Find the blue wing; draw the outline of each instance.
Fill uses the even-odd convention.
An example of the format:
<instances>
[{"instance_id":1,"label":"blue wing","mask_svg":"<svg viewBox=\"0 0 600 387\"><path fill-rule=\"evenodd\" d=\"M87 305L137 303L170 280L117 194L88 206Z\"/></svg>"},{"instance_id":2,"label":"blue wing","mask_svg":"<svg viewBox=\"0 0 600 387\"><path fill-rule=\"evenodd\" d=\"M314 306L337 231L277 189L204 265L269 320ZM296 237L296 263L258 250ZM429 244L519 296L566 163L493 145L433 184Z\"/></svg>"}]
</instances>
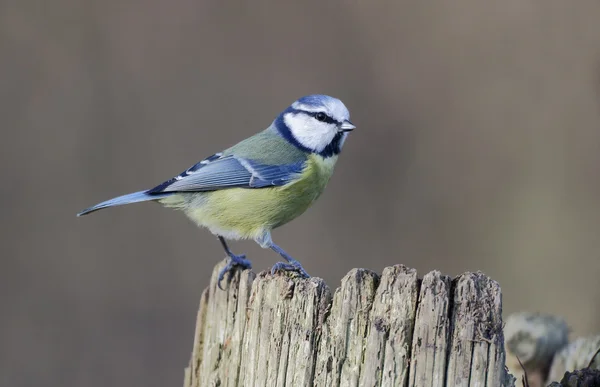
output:
<instances>
[{"instance_id":1,"label":"blue wing","mask_svg":"<svg viewBox=\"0 0 600 387\"><path fill-rule=\"evenodd\" d=\"M248 159L231 155L223 156L218 153L196 164L177 176L147 191L148 195L172 192L194 192L211 191L229 188L260 188L284 185L293 180L301 173L305 166L305 160L283 165L272 165L264 164Z\"/></svg>"}]
</instances>

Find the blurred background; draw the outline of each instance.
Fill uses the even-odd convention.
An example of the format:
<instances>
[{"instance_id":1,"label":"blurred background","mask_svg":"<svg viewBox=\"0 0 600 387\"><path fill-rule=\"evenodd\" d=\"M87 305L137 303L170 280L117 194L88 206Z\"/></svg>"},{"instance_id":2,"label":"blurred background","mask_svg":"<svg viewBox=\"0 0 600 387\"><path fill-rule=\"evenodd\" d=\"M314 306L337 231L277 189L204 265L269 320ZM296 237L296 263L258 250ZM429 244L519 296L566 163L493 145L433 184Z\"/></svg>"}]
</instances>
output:
<instances>
[{"instance_id":1,"label":"blurred background","mask_svg":"<svg viewBox=\"0 0 600 387\"><path fill-rule=\"evenodd\" d=\"M190 354L199 297L215 265L224 255L214 236L197 228L181 214L152 204L131 205L76 219L76 211L113 196L152 187L207 156L265 128L281 110L303 94L324 93L344 100L358 129L351 134L326 193L304 216L274 232L274 240L300 261L311 275L323 277L333 290L347 271L360 266L379 272L387 265L403 263L423 273L436 269L454 276L466 271L481 270L502 284L505 314L522 309L564 315L577 335L600 332L600 27L600 4L596 1L533 0L426 2L308 1L285 5L274 2L119 0L5 0L0 2L0 159L3 183L0 192L0 386L180 386ZM231 249L248 254L257 272L269 268L279 257L249 242L236 242Z\"/></svg>"}]
</instances>

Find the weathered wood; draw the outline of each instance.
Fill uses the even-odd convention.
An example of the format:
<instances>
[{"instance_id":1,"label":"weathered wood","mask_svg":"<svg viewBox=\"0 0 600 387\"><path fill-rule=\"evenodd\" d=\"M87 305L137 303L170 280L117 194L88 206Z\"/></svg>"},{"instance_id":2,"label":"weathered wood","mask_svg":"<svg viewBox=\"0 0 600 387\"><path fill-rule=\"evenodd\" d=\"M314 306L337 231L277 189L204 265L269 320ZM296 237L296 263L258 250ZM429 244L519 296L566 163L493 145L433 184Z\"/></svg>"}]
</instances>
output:
<instances>
[{"instance_id":1,"label":"weathered wood","mask_svg":"<svg viewBox=\"0 0 600 387\"><path fill-rule=\"evenodd\" d=\"M504 330L506 338L507 354L507 365L510 372L521 380L526 371L528 386L533 387L547 386L551 382L550 386L554 387L585 386L595 386L600 385L600 341L600 336L582 337L568 343L569 330L565 321L561 318L555 316L536 313L521 312L508 316Z\"/></svg>"},{"instance_id":2,"label":"weathered wood","mask_svg":"<svg viewBox=\"0 0 600 387\"><path fill-rule=\"evenodd\" d=\"M242 349L242 343L245 336L246 322L246 312L251 288L255 275L249 271L237 272L230 280L228 291L221 291L217 286L218 273L227 262L223 261L215 267L211 280L210 286L202 293L198 315L194 341L194 345L189 370L186 371L186 378L185 385L190 387L211 386L215 385L226 386L239 386ZM202 374L202 378L197 377Z\"/></svg>"},{"instance_id":3,"label":"weathered wood","mask_svg":"<svg viewBox=\"0 0 600 387\"><path fill-rule=\"evenodd\" d=\"M465 273L454 281L454 299L451 318L451 345L449 353L447 379L450 386L499 385L504 382L505 366L504 340L502 330L501 292L498 283L491 280L481 273Z\"/></svg>"},{"instance_id":4,"label":"weathered wood","mask_svg":"<svg viewBox=\"0 0 600 387\"><path fill-rule=\"evenodd\" d=\"M421 287L418 307L416 315L409 374L409 386L421 386L426 385L441 386L445 385L446 375L446 363L449 329L449 318L451 286L450 278L436 271L424 276Z\"/></svg>"},{"instance_id":5,"label":"weathered wood","mask_svg":"<svg viewBox=\"0 0 600 387\"><path fill-rule=\"evenodd\" d=\"M383 386L406 385L408 380L408 373L415 317L417 305L419 286L416 270L409 269L401 265L385 268L375 295L370 317L370 322L364 357L365 361L360 381L361 386Z\"/></svg>"},{"instance_id":6,"label":"weathered wood","mask_svg":"<svg viewBox=\"0 0 600 387\"><path fill-rule=\"evenodd\" d=\"M521 380L526 370L529 383L532 387L545 385L552 360L556 352L565 347L568 341L568 328L566 322L562 319L554 316L536 313L523 312L510 315L507 319L504 331L506 340L507 366L510 372L517 377L517 380ZM557 380L561 379L562 375Z\"/></svg>"},{"instance_id":7,"label":"weathered wood","mask_svg":"<svg viewBox=\"0 0 600 387\"><path fill-rule=\"evenodd\" d=\"M209 288L202 294L191 361L185 373L185 387L214 386L374 386L514 386L514 379L506 372L501 315L501 297L499 285L480 273L465 273L454 281L438 272L430 272L420 281L415 270L399 265L386 268L381 276L364 269L354 269L345 277L333 296L323 281L317 278L306 279L261 273L255 279L251 272L235 273L226 292L216 288L216 274L224 266L223 262L215 268Z\"/></svg>"},{"instance_id":8,"label":"weathered wood","mask_svg":"<svg viewBox=\"0 0 600 387\"><path fill-rule=\"evenodd\" d=\"M579 338L570 343L555 354L551 366L548 381L554 381L561 380L566 372L570 371L579 370L589 367L593 369L600 369L600 335L595 336Z\"/></svg>"},{"instance_id":9,"label":"weathered wood","mask_svg":"<svg viewBox=\"0 0 600 387\"><path fill-rule=\"evenodd\" d=\"M333 300L329 317L325 323L317 360L314 384L320 386L358 385L363 357L363 341L367 335L369 324L369 316L379 280L377 274L363 269L353 269L342 281L341 288L336 291Z\"/></svg>"},{"instance_id":10,"label":"weathered wood","mask_svg":"<svg viewBox=\"0 0 600 387\"><path fill-rule=\"evenodd\" d=\"M591 368L583 368L585 369L578 370L571 372L566 372L560 382L553 382L547 387L595 387L600 386L600 370Z\"/></svg>"},{"instance_id":11,"label":"weathered wood","mask_svg":"<svg viewBox=\"0 0 600 387\"><path fill-rule=\"evenodd\" d=\"M240 386L299 386L310 385L313 376L317 353L317 347L330 300L329 290L320 279L294 280L284 276L272 277L262 272L254 283L245 318L246 329L241 360Z\"/></svg>"}]
</instances>

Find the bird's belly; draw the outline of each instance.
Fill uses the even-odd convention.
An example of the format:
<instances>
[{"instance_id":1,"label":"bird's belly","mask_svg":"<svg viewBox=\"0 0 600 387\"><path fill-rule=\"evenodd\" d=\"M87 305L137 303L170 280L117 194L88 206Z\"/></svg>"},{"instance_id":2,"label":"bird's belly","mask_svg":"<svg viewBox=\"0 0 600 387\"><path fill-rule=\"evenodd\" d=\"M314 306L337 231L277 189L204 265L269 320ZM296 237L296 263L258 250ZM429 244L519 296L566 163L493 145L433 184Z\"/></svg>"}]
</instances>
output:
<instances>
[{"instance_id":1,"label":"bird's belly","mask_svg":"<svg viewBox=\"0 0 600 387\"><path fill-rule=\"evenodd\" d=\"M224 236L230 239L256 239L263 235L265 231L269 231L290 221L303 213L317 197L305 197L295 190L282 190L278 187L274 188L251 189L235 188L206 193L202 205L185 208L184 212L195 222L199 225L206 227L215 234Z\"/></svg>"}]
</instances>

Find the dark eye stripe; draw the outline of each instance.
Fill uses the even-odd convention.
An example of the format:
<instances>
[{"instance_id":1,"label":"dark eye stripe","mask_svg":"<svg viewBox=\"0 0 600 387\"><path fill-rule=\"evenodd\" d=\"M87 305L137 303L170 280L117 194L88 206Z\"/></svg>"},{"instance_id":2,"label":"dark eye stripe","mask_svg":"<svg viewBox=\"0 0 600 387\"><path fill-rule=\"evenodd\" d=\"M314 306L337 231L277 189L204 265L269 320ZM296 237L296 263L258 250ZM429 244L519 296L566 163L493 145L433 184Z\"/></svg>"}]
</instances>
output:
<instances>
[{"instance_id":1,"label":"dark eye stripe","mask_svg":"<svg viewBox=\"0 0 600 387\"><path fill-rule=\"evenodd\" d=\"M316 119L318 113L319 114L324 114L326 119L318 121L331 124L341 125L342 124L325 113L323 112L312 112L302 111L306 114Z\"/></svg>"},{"instance_id":2,"label":"dark eye stripe","mask_svg":"<svg viewBox=\"0 0 600 387\"><path fill-rule=\"evenodd\" d=\"M316 116L317 114L321 113L325 114L326 118L324 121L318 121L330 124L341 125L342 123L334 119L325 113L323 112L314 112L303 110L295 109L291 107L287 109L282 113L282 117L285 113L292 113L297 114L302 113L317 119Z\"/></svg>"}]
</instances>

